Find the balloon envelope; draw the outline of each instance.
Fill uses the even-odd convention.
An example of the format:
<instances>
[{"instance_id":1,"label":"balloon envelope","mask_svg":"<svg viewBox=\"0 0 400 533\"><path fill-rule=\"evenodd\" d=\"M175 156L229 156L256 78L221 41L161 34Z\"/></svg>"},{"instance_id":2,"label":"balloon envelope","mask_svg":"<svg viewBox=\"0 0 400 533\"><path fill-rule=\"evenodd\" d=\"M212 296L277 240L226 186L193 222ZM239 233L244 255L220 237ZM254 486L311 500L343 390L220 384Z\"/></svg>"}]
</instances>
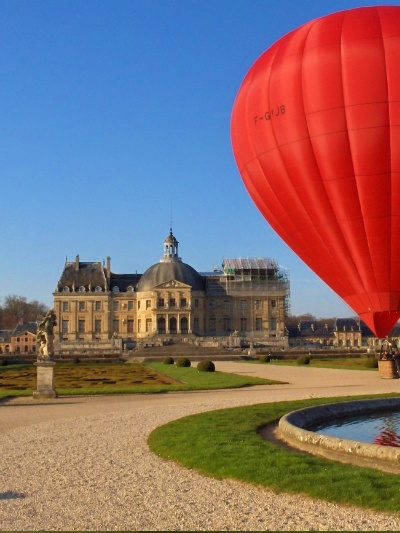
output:
<instances>
[{"instance_id":1,"label":"balloon envelope","mask_svg":"<svg viewBox=\"0 0 400 533\"><path fill-rule=\"evenodd\" d=\"M400 316L400 6L380 6L354 9L336 13L310 22L283 37L259 57L247 74L237 95L232 112L231 133L234 156L248 192L261 212L274 229L299 257L345 301L379 337L387 336Z\"/></svg>"}]
</instances>

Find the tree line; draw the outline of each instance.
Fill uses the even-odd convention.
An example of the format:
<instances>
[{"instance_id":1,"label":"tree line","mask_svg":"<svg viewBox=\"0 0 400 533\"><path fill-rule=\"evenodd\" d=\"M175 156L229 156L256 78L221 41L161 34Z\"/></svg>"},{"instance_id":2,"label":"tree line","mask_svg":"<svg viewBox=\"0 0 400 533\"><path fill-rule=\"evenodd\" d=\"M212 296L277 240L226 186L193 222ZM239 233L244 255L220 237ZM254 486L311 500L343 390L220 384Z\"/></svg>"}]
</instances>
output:
<instances>
[{"instance_id":1,"label":"tree line","mask_svg":"<svg viewBox=\"0 0 400 533\"><path fill-rule=\"evenodd\" d=\"M9 295L4 297L2 305L0 302L0 329L9 330L15 328L19 321L25 322L36 321L43 317L49 309L46 305L36 300L28 301L26 297L15 295Z\"/></svg>"}]
</instances>

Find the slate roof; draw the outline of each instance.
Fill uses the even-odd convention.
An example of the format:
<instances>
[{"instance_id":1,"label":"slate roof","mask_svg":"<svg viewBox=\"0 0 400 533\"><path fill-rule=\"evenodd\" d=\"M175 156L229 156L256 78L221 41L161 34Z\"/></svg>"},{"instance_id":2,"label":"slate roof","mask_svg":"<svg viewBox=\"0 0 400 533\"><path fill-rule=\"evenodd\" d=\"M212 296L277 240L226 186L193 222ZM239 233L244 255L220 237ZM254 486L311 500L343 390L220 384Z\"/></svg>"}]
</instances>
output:
<instances>
[{"instance_id":1,"label":"slate roof","mask_svg":"<svg viewBox=\"0 0 400 533\"><path fill-rule=\"evenodd\" d=\"M10 342L11 338L12 330L0 330L0 341L5 342Z\"/></svg>"},{"instance_id":2,"label":"slate roof","mask_svg":"<svg viewBox=\"0 0 400 533\"><path fill-rule=\"evenodd\" d=\"M358 319L352 318L337 318L334 324L335 329L339 331L360 331L360 322Z\"/></svg>"},{"instance_id":3,"label":"slate roof","mask_svg":"<svg viewBox=\"0 0 400 533\"><path fill-rule=\"evenodd\" d=\"M174 280L181 282L192 287L193 290L205 291L204 279L194 268L187 264L180 261L173 261L171 262L159 262L148 269L142 276L137 286L137 290L143 292L150 291L160 284Z\"/></svg>"},{"instance_id":4,"label":"slate roof","mask_svg":"<svg viewBox=\"0 0 400 533\"><path fill-rule=\"evenodd\" d=\"M117 274L111 273L110 276L109 290L113 290L116 286L120 292L129 292L128 288L132 287L135 291L137 286L137 285L143 274Z\"/></svg>"},{"instance_id":5,"label":"slate roof","mask_svg":"<svg viewBox=\"0 0 400 533\"><path fill-rule=\"evenodd\" d=\"M66 262L62 273L57 285L57 291L62 292L66 286L71 292L78 291L80 287L84 287L86 291L94 290L96 286L100 286L105 292L107 289L107 283L104 268L101 262Z\"/></svg>"},{"instance_id":6,"label":"slate roof","mask_svg":"<svg viewBox=\"0 0 400 533\"><path fill-rule=\"evenodd\" d=\"M38 324L35 320L35 322L26 322L17 324L17 325L12 332L12 336L13 336L24 333L25 331L36 334L37 332Z\"/></svg>"}]
</instances>

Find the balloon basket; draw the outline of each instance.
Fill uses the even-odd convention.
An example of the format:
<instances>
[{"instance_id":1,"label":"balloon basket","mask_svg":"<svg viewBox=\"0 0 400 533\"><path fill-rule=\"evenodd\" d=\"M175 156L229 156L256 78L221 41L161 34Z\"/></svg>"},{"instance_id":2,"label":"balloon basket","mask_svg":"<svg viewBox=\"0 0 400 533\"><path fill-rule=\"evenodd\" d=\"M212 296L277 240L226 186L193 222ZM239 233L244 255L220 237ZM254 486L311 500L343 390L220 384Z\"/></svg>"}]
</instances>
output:
<instances>
[{"instance_id":1,"label":"balloon basket","mask_svg":"<svg viewBox=\"0 0 400 533\"><path fill-rule=\"evenodd\" d=\"M379 360L378 363L378 367L380 378L385 379L398 379L398 375L396 369L395 362L392 360Z\"/></svg>"}]
</instances>

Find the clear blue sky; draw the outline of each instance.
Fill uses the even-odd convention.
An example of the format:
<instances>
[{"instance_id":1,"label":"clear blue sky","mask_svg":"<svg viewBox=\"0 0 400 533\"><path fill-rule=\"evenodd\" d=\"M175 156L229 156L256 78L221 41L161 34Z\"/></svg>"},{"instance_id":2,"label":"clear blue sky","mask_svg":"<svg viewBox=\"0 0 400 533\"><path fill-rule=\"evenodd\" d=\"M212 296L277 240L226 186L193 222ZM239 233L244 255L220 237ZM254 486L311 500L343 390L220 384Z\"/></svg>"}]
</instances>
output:
<instances>
[{"instance_id":1,"label":"clear blue sky","mask_svg":"<svg viewBox=\"0 0 400 533\"><path fill-rule=\"evenodd\" d=\"M168 235L171 221L181 257L200 272L220 266L225 257L272 257L291 272L291 314L311 313L317 316L353 316L353 312L297 258L269 227L252 202L243 185L232 154L230 139L230 117L234 98L247 71L260 54L284 34L310 20L335 11L377 3L360 0L0 0L0 125L1 230L0 298L14 293L52 305L52 295L67 256L72 261L78 253L82 261L101 261L110 255L114 273L143 272L161 258L163 239Z\"/></svg>"}]
</instances>

